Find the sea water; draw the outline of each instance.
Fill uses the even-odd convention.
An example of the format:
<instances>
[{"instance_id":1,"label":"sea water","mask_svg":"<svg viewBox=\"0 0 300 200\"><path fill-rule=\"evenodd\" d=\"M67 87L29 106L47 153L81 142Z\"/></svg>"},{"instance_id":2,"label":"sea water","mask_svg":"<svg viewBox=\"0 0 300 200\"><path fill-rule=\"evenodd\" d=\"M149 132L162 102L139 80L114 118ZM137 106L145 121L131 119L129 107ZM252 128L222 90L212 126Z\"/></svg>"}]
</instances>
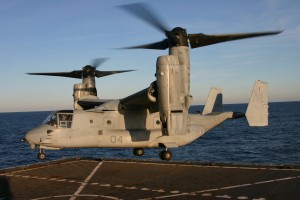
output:
<instances>
[{"instance_id":1,"label":"sea water","mask_svg":"<svg viewBox=\"0 0 300 200\"><path fill-rule=\"evenodd\" d=\"M249 127L246 120L244 118L226 121L219 126L206 133L201 137L190 144L179 148L171 149L173 156L173 161L202 162L225 163L250 164L300 164L300 102L281 102L279 103L269 103L269 126L265 127ZM45 150L47 156L45 160L41 161L37 159L38 149L32 150L27 143L21 142L26 132L42 123L51 112L46 110L45 112L0 113L0 169L23 165L66 158L78 157L101 158L126 158L131 159L135 158L143 160L159 160L159 148L149 149L145 149L144 157L138 158L133 155L131 148L96 148L78 149L78 148L58 150ZM245 112L247 104L234 104L232 105L224 105L224 110L229 111ZM192 106L190 112L202 111L203 106Z\"/></svg>"}]
</instances>

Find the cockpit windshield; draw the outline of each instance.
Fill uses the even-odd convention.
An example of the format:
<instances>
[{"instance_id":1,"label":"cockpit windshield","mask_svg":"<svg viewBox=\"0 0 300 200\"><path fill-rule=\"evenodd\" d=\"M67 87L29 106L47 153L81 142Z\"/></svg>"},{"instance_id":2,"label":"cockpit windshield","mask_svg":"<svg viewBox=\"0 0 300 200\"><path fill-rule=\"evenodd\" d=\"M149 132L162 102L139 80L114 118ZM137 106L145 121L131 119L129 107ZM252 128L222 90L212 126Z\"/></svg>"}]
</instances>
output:
<instances>
[{"instance_id":1,"label":"cockpit windshield","mask_svg":"<svg viewBox=\"0 0 300 200\"><path fill-rule=\"evenodd\" d=\"M71 128L72 124L73 115L73 111L71 110L59 110L61 111L52 112L46 119L43 123L52 126L63 128Z\"/></svg>"}]
</instances>

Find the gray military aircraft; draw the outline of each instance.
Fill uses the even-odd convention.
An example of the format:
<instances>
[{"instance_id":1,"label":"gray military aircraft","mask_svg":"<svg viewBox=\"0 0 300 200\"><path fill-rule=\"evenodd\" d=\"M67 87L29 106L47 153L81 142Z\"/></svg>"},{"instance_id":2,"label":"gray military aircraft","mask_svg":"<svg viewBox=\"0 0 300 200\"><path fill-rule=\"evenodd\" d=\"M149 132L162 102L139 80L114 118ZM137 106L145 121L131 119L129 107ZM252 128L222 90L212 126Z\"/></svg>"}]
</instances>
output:
<instances>
[{"instance_id":1,"label":"gray military aircraft","mask_svg":"<svg viewBox=\"0 0 300 200\"><path fill-rule=\"evenodd\" d=\"M94 104L94 99L90 98L89 92L84 94L78 99L74 91L74 110L62 110L54 112L46 119L44 123L26 133L25 138L33 150L36 145L39 149L38 159L45 159L44 149L57 150L65 148L133 148L134 155L142 157L145 148L163 148L159 155L162 160L169 160L173 157L170 149L186 145L197 139L205 133L228 119L246 117L250 126L268 126L268 106L267 83L262 81L256 81L250 99L246 114L222 111L222 90L218 88L212 88L208 96L204 109L202 113L192 114L188 112L192 102L192 97L190 93L190 58L189 47L196 48L223 42L247 38L277 34L281 31L218 35L188 34L185 29L178 27L171 30L164 25L147 5L136 3L120 7L135 15L153 26L165 34L166 38L162 41L128 48L163 49L169 48L169 55L159 56L156 62L156 79L145 89L121 99L103 101L99 100ZM67 76L72 75L87 81L80 86L85 89L91 83L93 92L95 91L94 76L99 73L85 73L71 72ZM43 73L34 73L38 75L58 75ZM85 99L84 103L77 103Z\"/></svg>"}]
</instances>

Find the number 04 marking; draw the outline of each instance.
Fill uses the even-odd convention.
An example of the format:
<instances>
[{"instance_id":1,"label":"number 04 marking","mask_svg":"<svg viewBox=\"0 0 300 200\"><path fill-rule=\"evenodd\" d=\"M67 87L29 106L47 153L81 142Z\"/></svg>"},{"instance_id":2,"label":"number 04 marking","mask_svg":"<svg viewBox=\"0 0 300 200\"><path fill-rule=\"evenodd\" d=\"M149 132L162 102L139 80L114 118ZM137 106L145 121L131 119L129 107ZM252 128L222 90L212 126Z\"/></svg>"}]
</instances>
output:
<instances>
[{"instance_id":1,"label":"number 04 marking","mask_svg":"<svg viewBox=\"0 0 300 200\"><path fill-rule=\"evenodd\" d=\"M113 143L122 143L122 136L118 137L116 136L111 136L110 138L110 142Z\"/></svg>"}]
</instances>

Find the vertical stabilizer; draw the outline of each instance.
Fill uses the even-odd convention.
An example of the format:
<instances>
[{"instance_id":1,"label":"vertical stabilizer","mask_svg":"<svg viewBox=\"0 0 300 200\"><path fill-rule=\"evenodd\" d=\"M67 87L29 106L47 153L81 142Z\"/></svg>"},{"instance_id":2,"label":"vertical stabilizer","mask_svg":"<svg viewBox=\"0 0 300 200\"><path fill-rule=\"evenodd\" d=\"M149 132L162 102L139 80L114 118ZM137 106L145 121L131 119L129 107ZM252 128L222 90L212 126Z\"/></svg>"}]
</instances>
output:
<instances>
[{"instance_id":1,"label":"vertical stabilizer","mask_svg":"<svg viewBox=\"0 0 300 200\"><path fill-rule=\"evenodd\" d=\"M249 126L267 126L268 124L268 86L267 82L259 81L259 80L255 82L255 83L246 112L246 116Z\"/></svg>"},{"instance_id":2,"label":"vertical stabilizer","mask_svg":"<svg viewBox=\"0 0 300 200\"><path fill-rule=\"evenodd\" d=\"M206 101L206 103L204 109L202 113L202 115L206 115L213 112L222 112L222 89L216 88L212 87L214 88L211 88L210 92Z\"/></svg>"}]
</instances>

